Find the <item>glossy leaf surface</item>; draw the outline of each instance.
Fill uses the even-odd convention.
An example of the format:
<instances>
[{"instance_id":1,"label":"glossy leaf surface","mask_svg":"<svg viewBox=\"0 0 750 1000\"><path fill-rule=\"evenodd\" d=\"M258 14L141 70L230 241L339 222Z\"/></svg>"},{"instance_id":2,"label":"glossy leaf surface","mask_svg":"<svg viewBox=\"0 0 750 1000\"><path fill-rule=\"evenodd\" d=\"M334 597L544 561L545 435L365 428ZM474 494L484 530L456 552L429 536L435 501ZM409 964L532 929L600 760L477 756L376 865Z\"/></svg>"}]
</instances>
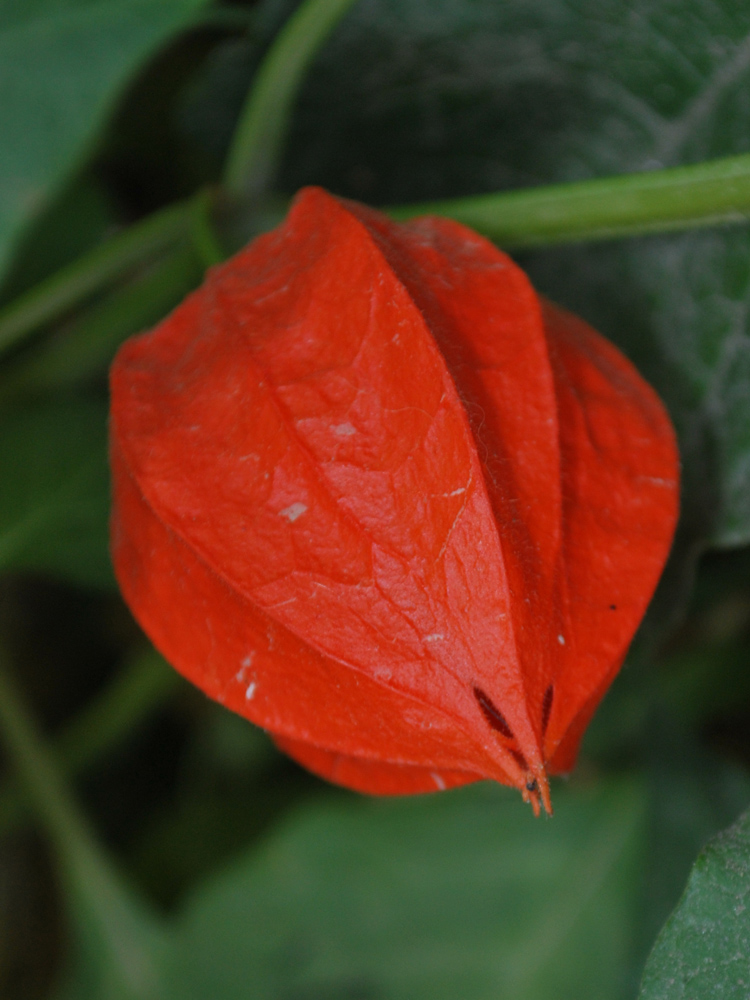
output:
<instances>
[{"instance_id":1,"label":"glossy leaf surface","mask_svg":"<svg viewBox=\"0 0 750 1000\"><path fill-rule=\"evenodd\" d=\"M0 206L0 276L5 268L13 242L23 225L44 207L48 198L77 165L99 126L103 124L124 84L157 47L183 26L205 0L5 0L0 6Z\"/></svg>"},{"instance_id":2,"label":"glossy leaf surface","mask_svg":"<svg viewBox=\"0 0 750 1000\"><path fill-rule=\"evenodd\" d=\"M668 0L585 0L572 4L564 0L452 3L423 0L370 0L357 6L321 58L302 97L283 179L287 191L315 182L344 195L387 205L654 169L748 151L750 108L746 99L750 76L750 8L733 0L686 0L677 7ZM548 250L522 258L537 288L582 316L625 350L667 403L679 435L684 468L686 532L722 547L750 542L750 395L747 391L750 349L746 318L750 307L750 233L745 225L688 234Z\"/></svg>"}]
</instances>

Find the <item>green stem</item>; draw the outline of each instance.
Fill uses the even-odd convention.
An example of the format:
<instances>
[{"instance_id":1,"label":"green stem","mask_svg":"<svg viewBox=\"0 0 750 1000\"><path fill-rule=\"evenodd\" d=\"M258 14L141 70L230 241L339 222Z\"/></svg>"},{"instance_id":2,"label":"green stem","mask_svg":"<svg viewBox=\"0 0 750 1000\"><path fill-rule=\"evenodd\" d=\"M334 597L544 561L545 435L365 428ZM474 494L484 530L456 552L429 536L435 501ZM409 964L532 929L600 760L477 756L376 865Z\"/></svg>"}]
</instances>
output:
<instances>
[{"instance_id":1,"label":"green stem","mask_svg":"<svg viewBox=\"0 0 750 1000\"><path fill-rule=\"evenodd\" d=\"M227 255L220 243L213 224L212 211L214 200L214 194L209 190L205 190L198 193L192 200L190 218L190 232L194 248L199 255L206 270L225 260Z\"/></svg>"},{"instance_id":2,"label":"green stem","mask_svg":"<svg viewBox=\"0 0 750 1000\"><path fill-rule=\"evenodd\" d=\"M180 682L179 676L154 650L147 650L131 659L106 689L79 715L67 727L56 742L55 751L59 767L66 776L78 776L110 750L123 741L171 695ZM0 789L0 836L23 819L25 814L25 800L20 788L9 778Z\"/></svg>"},{"instance_id":3,"label":"green stem","mask_svg":"<svg viewBox=\"0 0 750 1000\"><path fill-rule=\"evenodd\" d=\"M0 662L0 730L36 812L60 855L70 865L87 864L99 853L92 836L56 769L36 727L20 696L4 662Z\"/></svg>"},{"instance_id":4,"label":"green stem","mask_svg":"<svg viewBox=\"0 0 750 1000\"><path fill-rule=\"evenodd\" d=\"M260 66L239 119L225 169L224 186L230 195L239 198L256 199L267 191L276 172L289 126L292 108L304 75L325 40L355 0L305 0L282 28Z\"/></svg>"},{"instance_id":5,"label":"green stem","mask_svg":"<svg viewBox=\"0 0 750 1000\"><path fill-rule=\"evenodd\" d=\"M744 221L750 218L750 153L694 165L558 185L398 207L388 211L397 220L430 214L452 218L473 228L508 248L522 248L572 242L628 237L650 233L675 231L701 226Z\"/></svg>"},{"instance_id":6,"label":"green stem","mask_svg":"<svg viewBox=\"0 0 750 1000\"><path fill-rule=\"evenodd\" d=\"M690 166L552 186L390 208L393 218L404 219L426 214L442 215L465 223L506 246L518 248L664 232L747 220L750 216L750 153ZM202 193L186 202L173 205L138 223L77 260L0 310L0 353L131 269L186 237L191 239L205 266L218 262L225 254L210 225L208 195ZM263 130L258 131L273 103L273 78L268 85L271 94L266 105L255 87L249 99L251 109L249 139L250 162L241 161L253 173ZM334 5L334 0L307 0L287 26L320 5ZM353 0L335 0L339 17ZM242 128L235 139L239 150Z\"/></svg>"},{"instance_id":7,"label":"green stem","mask_svg":"<svg viewBox=\"0 0 750 1000\"><path fill-rule=\"evenodd\" d=\"M120 343L127 337L144 329L157 322L198 284L202 272L191 243L175 248L147 269L92 306L70 326L55 336L32 346L18 358L7 363L0 376L0 403L7 405L23 394L74 385L106 368Z\"/></svg>"},{"instance_id":8,"label":"green stem","mask_svg":"<svg viewBox=\"0 0 750 1000\"><path fill-rule=\"evenodd\" d=\"M80 921L88 927L89 937L94 936L105 967L106 982L117 986L116 996L141 1000L159 995L159 957L163 944L162 930L151 913L125 886L97 842L80 812L13 680L0 653L0 730L35 810L56 850L74 911Z\"/></svg>"},{"instance_id":9,"label":"green stem","mask_svg":"<svg viewBox=\"0 0 750 1000\"><path fill-rule=\"evenodd\" d=\"M152 215L96 247L27 292L0 311L0 354L46 323L56 318L107 284L113 281L136 265L156 255L190 232L193 225L192 205L190 201L170 206Z\"/></svg>"}]
</instances>

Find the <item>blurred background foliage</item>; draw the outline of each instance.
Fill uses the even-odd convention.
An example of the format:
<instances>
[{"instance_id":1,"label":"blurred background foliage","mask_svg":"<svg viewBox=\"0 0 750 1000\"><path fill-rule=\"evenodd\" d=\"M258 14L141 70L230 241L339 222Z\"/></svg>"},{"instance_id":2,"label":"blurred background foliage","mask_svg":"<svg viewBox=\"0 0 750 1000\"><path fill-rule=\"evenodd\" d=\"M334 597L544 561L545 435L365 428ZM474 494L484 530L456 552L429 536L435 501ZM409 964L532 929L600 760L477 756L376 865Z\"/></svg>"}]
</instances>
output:
<instances>
[{"instance_id":1,"label":"blurred background foliage","mask_svg":"<svg viewBox=\"0 0 750 1000\"><path fill-rule=\"evenodd\" d=\"M17 335L19 308L35 310L51 276L98 250L137 221L218 182L253 74L296 2L208 3L197 0L0 0L0 648L106 851L102 865L63 871L42 834L8 755L0 758L0 997L9 1000L157 997L298 1000L635 998L647 956L707 840L736 819L750 801L750 230L747 225L523 252L517 256L542 292L581 314L626 351L667 401L678 431L684 466L683 515L672 561L627 663L590 728L576 774L553 788L556 818L537 822L513 791L485 785L406 801L370 801L325 785L280 755L264 734L189 688L151 651L117 594L107 552L106 368L119 342L172 309L222 251L278 218L277 201L204 213L200 205L167 221L131 265ZM750 150L750 9L732 0L540 0L357 0L329 38L302 83L274 193L284 199L305 183L385 206L679 165ZM691 979L697 997L746 998L750 989L750 852L746 822L709 847L648 968L644 997L682 996L664 986L677 974ZM736 933L726 956L704 955L686 930L699 920L713 933ZM117 952L128 949L146 978L130 982Z\"/></svg>"}]
</instances>

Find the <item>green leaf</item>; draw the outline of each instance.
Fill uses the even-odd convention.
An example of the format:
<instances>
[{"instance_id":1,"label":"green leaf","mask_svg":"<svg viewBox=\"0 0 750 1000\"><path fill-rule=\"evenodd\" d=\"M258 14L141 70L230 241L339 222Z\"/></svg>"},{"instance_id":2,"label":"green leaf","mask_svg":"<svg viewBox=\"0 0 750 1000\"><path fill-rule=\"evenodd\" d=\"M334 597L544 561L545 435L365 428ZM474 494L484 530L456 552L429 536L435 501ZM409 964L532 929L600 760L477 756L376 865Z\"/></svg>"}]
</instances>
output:
<instances>
[{"instance_id":1,"label":"green leaf","mask_svg":"<svg viewBox=\"0 0 750 1000\"><path fill-rule=\"evenodd\" d=\"M53 192L79 164L126 83L156 48L189 23L191 16L207 0L0 0L0 235L0 275L6 267L12 246L25 224L44 207Z\"/></svg>"},{"instance_id":2,"label":"green leaf","mask_svg":"<svg viewBox=\"0 0 750 1000\"><path fill-rule=\"evenodd\" d=\"M649 798L648 817L648 833L644 855L645 876L639 905L635 944L633 993L656 935L679 899L696 856L706 840L727 825L750 800L750 779L745 771L703 748L690 736L679 730L667 712L654 712L646 742L647 752L646 778Z\"/></svg>"},{"instance_id":3,"label":"green leaf","mask_svg":"<svg viewBox=\"0 0 750 1000\"><path fill-rule=\"evenodd\" d=\"M617 996L622 985L630 938L643 824L643 794L638 786L613 784L588 790L555 788L556 816L550 821L535 819L524 805L497 786L484 785L432 797L371 801L353 798L307 808L255 854L197 893L178 922L171 990L180 1000L245 1000L250 988L254 999L335 1000L374 998L381 1000L491 1000L534 1000Z\"/></svg>"},{"instance_id":4,"label":"green leaf","mask_svg":"<svg viewBox=\"0 0 750 1000\"><path fill-rule=\"evenodd\" d=\"M750 990L750 810L731 827L712 840L698 857L683 897L658 939L646 967L640 996L641 1000L705 1000L720 997L724 1000L745 1000Z\"/></svg>"},{"instance_id":5,"label":"green leaf","mask_svg":"<svg viewBox=\"0 0 750 1000\"><path fill-rule=\"evenodd\" d=\"M666 238L651 238L613 246L569 250L567 260L558 251L539 254L529 261L532 277L550 296L579 312L626 350L669 405L679 438L683 464L683 530L690 536L724 547L745 545L750 539L750 346L745 314L750 306L750 233L743 227Z\"/></svg>"},{"instance_id":6,"label":"green leaf","mask_svg":"<svg viewBox=\"0 0 750 1000\"><path fill-rule=\"evenodd\" d=\"M288 191L311 182L366 201L394 204L677 165L747 151L750 146L750 8L733 0L686 0L677 7L669 0L585 0L572 4L564 0L453 3L449 0L365 0L356 6L320 58L303 95L283 178ZM538 252L523 259L539 289L575 310L624 347L667 400L678 429L685 466L684 536L726 546L750 541L750 343L745 315L750 307L750 234L742 227L616 244Z\"/></svg>"},{"instance_id":7,"label":"green leaf","mask_svg":"<svg viewBox=\"0 0 750 1000\"><path fill-rule=\"evenodd\" d=\"M29 570L53 574L85 584L108 585L113 580L108 553L108 518L109 494L106 443L106 409L105 404L82 399L74 402L47 402L36 407L15 410L0 416L0 571Z\"/></svg>"}]
</instances>

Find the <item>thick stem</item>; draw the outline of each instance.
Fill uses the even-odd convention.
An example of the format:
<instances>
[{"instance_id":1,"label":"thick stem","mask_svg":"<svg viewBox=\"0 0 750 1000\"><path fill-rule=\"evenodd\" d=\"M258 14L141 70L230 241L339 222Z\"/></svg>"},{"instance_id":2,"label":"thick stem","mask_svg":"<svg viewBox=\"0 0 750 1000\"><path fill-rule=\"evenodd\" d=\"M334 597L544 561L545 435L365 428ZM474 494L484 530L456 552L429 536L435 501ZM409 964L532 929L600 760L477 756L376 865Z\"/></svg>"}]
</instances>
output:
<instances>
[{"instance_id":1,"label":"thick stem","mask_svg":"<svg viewBox=\"0 0 750 1000\"><path fill-rule=\"evenodd\" d=\"M393 218L406 219L425 214L443 215L465 223L509 248L519 248L632 236L744 221L750 218L750 153L685 167L471 197L390 208ZM122 274L188 235L207 265L218 260L224 253L207 224L204 203L192 200L166 208L89 252L0 311L0 354L42 325L54 319ZM311 9L307 3L297 14Z\"/></svg>"},{"instance_id":2,"label":"thick stem","mask_svg":"<svg viewBox=\"0 0 750 1000\"><path fill-rule=\"evenodd\" d=\"M750 153L694 165L586 181L398 207L388 211L397 220L427 214L445 216L468 225L508 248L521 248L572 242L628 237L651 233L676 231L702 226L744 221L750 218Z\"/></svg>"},{"instance_id":3,"label":"thick stem","mask_svg":"<svg viewBox=\"0 0 750 1000\"><path fill-rule=\"evenodd\" d=\"M274 178L288 131L293 105L305 73L327 37L352 5L355 0L305 0L282 28L259 68L239 119L225 169L224 186L229 194L237 198L256 199L267 191Z\"/></svg>"}]
</instances>

